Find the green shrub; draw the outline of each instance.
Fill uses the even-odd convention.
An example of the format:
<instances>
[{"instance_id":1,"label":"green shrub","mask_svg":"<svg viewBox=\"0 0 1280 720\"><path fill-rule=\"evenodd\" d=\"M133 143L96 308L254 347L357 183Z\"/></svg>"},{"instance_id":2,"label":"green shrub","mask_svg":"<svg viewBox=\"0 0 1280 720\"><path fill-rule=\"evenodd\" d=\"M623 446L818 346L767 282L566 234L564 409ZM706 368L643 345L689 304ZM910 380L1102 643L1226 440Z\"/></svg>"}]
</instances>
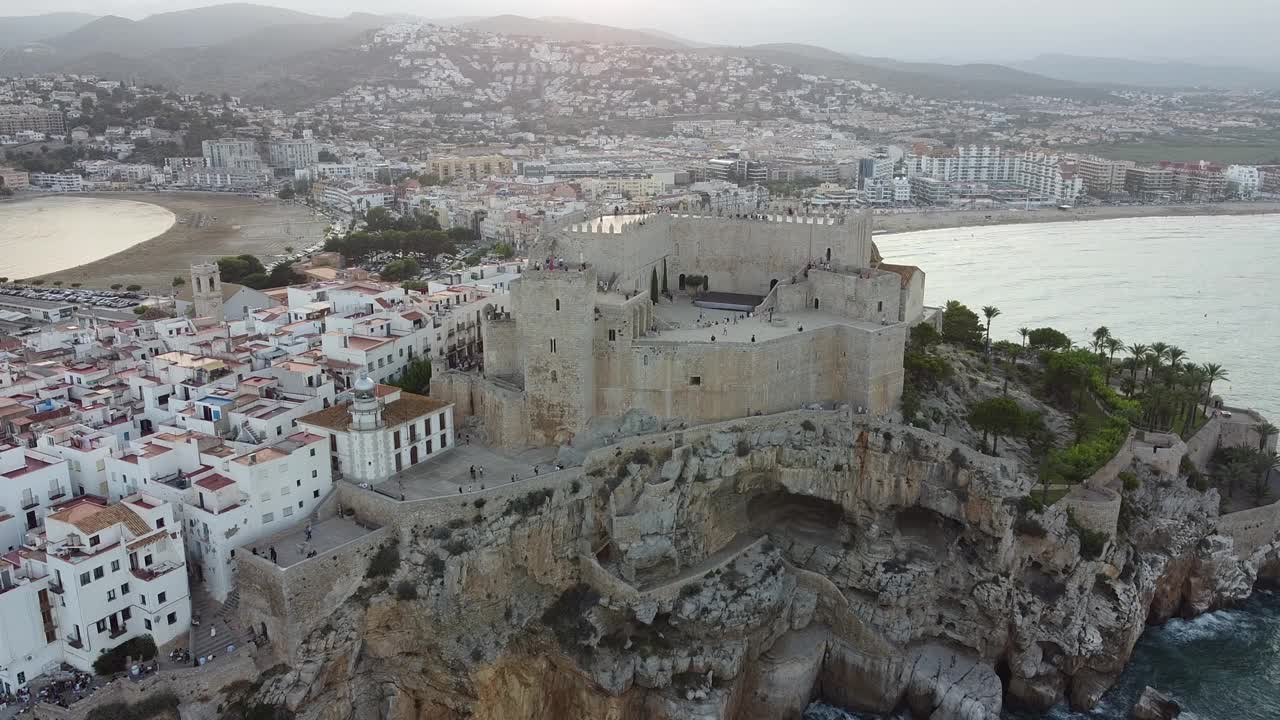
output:
<instances>
[{"instance_id":1,"label":"green shrub","mask_svg":"<svg viewBox=\"0 0 1280 720\"><path fill-rule=\"evenodd\" d=\"M381 546L371 559L366 575L367 578L386 577L395 573L399 566L400 558L398 547L393 544Z\"/></svg>"},{"instance_id":2,"label":"green shrub","mask_svg":"<svg viewBox=\"0 0 1280 720\"><path fill-rule=\"evenodd\" d=\"M557 639L562 649L568 652L574 651L591 641L595 633L595 628L588 617L591 610L598 604L600 597L598 593L585 584L580 583L565 590L547 609L541 617L543 624L550 628Z\"/></svg>"},{"instance_id":3,"label":"green shrub","mask_svg":"<svg viewBox=\"0 0 1280 720\"><path fill-rule=\"evenodd\" d=\"M816 431L816 425L812 421L808 419L804 419L801 423L801 427L804 431L811 432Z\"/></svg>"},{"instance_id":4,"label":"green shrub","mask_svg":"<svg viewBox=\"0 0 1280 720\"><path fill-rule=\"evenodd\" d=\"M401 581L396 585L395 590L396 597L400 600L404 601L413 600L418 598L418 589L416 584L411 581L406 579Z\"/></svg>"},{"instance_id":5,"label":"green shrub","mask_svg":"<svg viewBox=\"0 0 1280 720\"><path fill-rule=\"evenodd\" d=\"M1037 538L1043 538L1047 536L1047 532L1042 523L1038 520L1034 518L1024 516L1019 518L1015 521L1014 528L1019 534Z\"/></svg>"},{"instance_id":6,"label":"green shrub","mask_svg":"<svg viewBox=\"0 0 1280 720\"><path fill-rule=\"evenodd\" d=\"M94 670L99 675L109 675L125 671L130 658L145 661L153 659L157 653L157 648L152 636L148 634L132 638L101 654L94 662Z\"/></svg>"},{"instance_id":7,"label":"green shrub","mask_svg":"<svg viewBox=\"0 0 1280 720\"><path fill-rule=\"evenodd\" d=\"M1118 474L1118 478L1122 483L1123 487L1126 492L1131 492L1135 491L1139 488L1140 483L1136 475L1130 471L1123 471Z\"/></svg>"},{"instance_id":8,"label":"green shrub","mask_svg":"<svg viewBox=\"0 0 1280 720\"><path fill-rule=\"evenodd\" d=\"M553 490L549 488L532 491L521 497L510 500L503 512L504 516L516 514L522 517L527 517L539 510L550 501L554 494Z\"/></svg>"},{"instance_id":9,"label":"green shrub","mask_svg":"<svg viewBox=\"0 0 1280 720\"><path fill-rule=\"evenodd\" d=\"M473 504L475 508L479 509L484 507L487 501L483 498L477 498Z\"/></svg>"},{"instance_id":10,"label":"green shrub","mask_svg":"<svg viewBox=\"0 0 1280 720\"><path fill-rule=\"evenodd\" d=\"M629 462L635 464L646 466L650 465L652 461L649 451L644 448L636 448L630 455Z\"/></svg>"},{"instance_id":11,"label":"green shrub","mask_svg":"<svg viewBox=\"0 0 1280 720\"><path fill-rule=\"evenodd\" d=\"M1110 538L1105 532L1090 530L1080 524L1073 513L1068 512L1068 527L1074 531L1080 540L1081 554L1085 559L1096 560L1101 556Z\"/></svg>"}]
</instances>

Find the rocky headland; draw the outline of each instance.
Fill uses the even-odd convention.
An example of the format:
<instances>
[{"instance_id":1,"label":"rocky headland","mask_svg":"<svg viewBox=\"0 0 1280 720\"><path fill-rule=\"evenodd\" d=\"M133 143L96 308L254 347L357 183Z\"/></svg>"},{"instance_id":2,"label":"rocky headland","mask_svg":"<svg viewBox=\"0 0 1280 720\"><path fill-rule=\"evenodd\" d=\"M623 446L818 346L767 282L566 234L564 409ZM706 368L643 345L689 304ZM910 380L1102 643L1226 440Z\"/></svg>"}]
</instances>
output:
<instances>
[{"instance_id":1,"label":"rocky headland","mask_svg":"<svg viewBox=\"0 0 1280 720\"><path fill-rule=\"evenodd\" d=\"M1041 506L1033 497L1033 480L1014 459L990 457L934 433L853 414L843 409L800 411L637 437L594 451L542 489L467 503L448 498L453 518L408 511L392 525L379 572L342 584L330 615L312 619L275 671L263 675L251 691L258 702L285 707L305 720L382 720L559 718L772 720L798 717L814 698L869 712L909 707L916 717L938 720L994 720L1005 705L1042 710L1066 698L1075 707L1092 707L1121 673L1145 625L1230 605L1248 596L1260 575L1280 576L1280 543L1272 541L1238 552L1230 535L1220 534L1217 490L1196 490L1168 464L1136 456L1127 467L1132 479L1112 489L1121 498L1118 519L1095 521L1077 502ZM343 486L351 506L360 507L359 488Z\"/></svg>"}]
</instances>

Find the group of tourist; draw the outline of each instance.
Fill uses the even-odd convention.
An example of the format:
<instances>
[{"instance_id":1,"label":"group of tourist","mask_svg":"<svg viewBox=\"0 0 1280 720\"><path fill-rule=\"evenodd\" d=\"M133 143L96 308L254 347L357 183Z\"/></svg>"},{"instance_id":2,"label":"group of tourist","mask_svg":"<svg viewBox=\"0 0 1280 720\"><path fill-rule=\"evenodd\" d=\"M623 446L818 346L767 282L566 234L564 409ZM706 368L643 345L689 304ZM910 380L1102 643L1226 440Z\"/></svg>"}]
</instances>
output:
<instances>
[{"instance_id":1,"label":"group of tourist","mask_svg":"<svg viewBox=\"0 0 1280 720\"><path fill-rule=\"evenodd\" d=\"M0 710L18 707L16 714L21 715L31 712L36 704L46 703L67 709L73 703L91 694L98 686L94 684L94 677L90 674L73 670L53 679L47 684L33 691L31 687L19 688L16 692L0 694Z\"/></svg>"},{"instance_id":2,"label":"group of tourist","mask_svg":"<svg viewBox=\"0 0 1280 720\"><path fill-rule=\"evenodd\" d=\"M556 270L567 271L571 269L569 263L562 257L557 257L549 256L539 263L539 269L546 270ZM587 267L586 263L582 262L579 269L585 271Z\"/></svg>"}]
</instances>

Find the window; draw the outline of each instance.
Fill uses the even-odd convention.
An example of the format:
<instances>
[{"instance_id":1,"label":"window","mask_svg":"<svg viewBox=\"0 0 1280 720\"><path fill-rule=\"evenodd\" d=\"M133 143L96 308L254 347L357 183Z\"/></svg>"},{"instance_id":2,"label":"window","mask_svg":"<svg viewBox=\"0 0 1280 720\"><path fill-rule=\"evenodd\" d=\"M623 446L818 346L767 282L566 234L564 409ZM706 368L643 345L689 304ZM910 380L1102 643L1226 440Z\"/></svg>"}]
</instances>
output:
<instances>
[{"instance_id":1,"label":"window","mask_svg":"<svg viewBox=\"0 0 1280 720\"><path fill-rule=\"evenodd\" d=\"M17 675L17 684L21 685L25 684L26 680L25 672L18 672Z\"/></svg>"},{"instance_id":2,"label":"window","mask_svg":"<svg viewBox=\"0 0 1280 720\"><path fill-rule=\"evenodd\" d=\"M552 370L551 373L551 382L554 383L558 383L558 374L556 370Z\"/></svg>"},{"instance_id":3,"label":"window","mask_svg":"<svg viewBox=\"0 0 1280 720\"><path fill-rule=\"evenodd\" d=\"M373 371L375 366L373 362L369 362L367 366L368 371L372 372Z\"/></svg>"},{"instance_id":4,"label":"window","mask_svg":"<svg viewBox=\"0 0 1280 720\"><path fill-rule=\"evenodd\" d=\"M309 451L309 455L312 457L316 457L316 452L315 448L311 448Z\"/></svg>"},{"instance_id":5,"label":"window","mask_svg":"<svg viewBox=\"0 0 1280 720\"><path fill-rule=\"evenodd\" d=\"M152 565L153 561L153 557L150 553L144 556L144 567L148 567Z\"/></svg>"},{"instance_id":6,"label":"window","mask_svg":"<svg viewBox=\"0 0 1280 720\"><path fill-rule=\"evenodd\" d=\"M101 565L93 570L93 576L95 580L103 578L105 574L104 569Z\"/></svg>"},{"instance_id":7,"label":"window","mask_svg":"<svg viewBox=\"0 0 1280 720\"><path fill-rule=\"evenodd\" d=\"M701 386L701 376L690 376L689 381L689 385L694 386Z\"/></svg>"},{"instance_id":8,"label":"window","mask_svg":"<svg viewBox=\"0 0 1280 720\"><path fill-rule=\"evenodd\" d=\"M292 506L287 506L282 509L282 517L291 517L294 510Z\"/></svg>"},{"instance_id":9,"label":"window","mask_svg":"<svg viewBox=\"0 0 1280 720\"><path fill-rule=\"evenodd\" d=\"M131 608L126 607L121 610L121 619L126 621L131 619Z\"/></svg>"},{"instance_id":10,"label":"window","mask_svg":"<svg viewBox=\"0 0 1280 720\"><path fill-rule=\"evenodd\" d=\"M878 301L878 305L877 309L878 313L883 311L883 301Z\"/></svg>"},{"instance_id":11,"label":"window","mask_svg":"<svg viewBox=\"0 0 1280 720\"><path fill-rule=\"evenodd\" d=\"M262 517L262 523L267 524L273 521L274 519L273 513L265 513Z\"/></svg>"},{"instance_id":12,"label":"window","mask_svg":"<svg viewBox=\"0 0 1280 720\"><path fill-rule=\"evenodd\" d=\"M89 538L89 546L94 547L100 545L101 539L99 535L94 535Z\"/></svg>"},{"instance_id":13,"label":"window","mask_svg":"<svg viewBox=\"0 0 1280 720\"><path fill-rule=\"evenodd\" d=\"M100 633L106 630L106 619L99 619L95 624L96 630Z\"/></svg>"},{"instance_id":14,"label":"window","mask_svg":"<svg viewBox=\"0 0 1280 720\"><path fill-rule=\"evenodd\" d=\"M157 529L164 528L166 523L166 519L162 517L157 519L156 524Z\"/></svg>"},{"instance_id":15,"label":"window","mask_svg":"<svg viewBox=\"0 0 1280 720\"><path fill-rule=\"evenodd\" d=\"M113 560L111 563L111 571L114 573L120 570L120 560Z\"/></svg>"},{"instance_id":16,"label":"window","mask_svg":"<svg viewBox=\"0 0 1280 720\"><path fill-rule=\"evenodd\" d=\"M107 600L108 602L116 600L116 589L109 589L107 593Z\"/></svg>"},{"instance_id":17,"label":"window","mask_svg":"<svg viewBox=\"0 0 1280 720\"><path fill-rule=\"evenodd\" d=\"M144 627L147 631L152 629L152 624L150 619L145 619L143 621Z\"/></svg>"},{"instance_id":18,"label":"window","mask_svg":"<svg viewBox=\"0 0 1280 720\"><path fill-rule=\"evenodd\" d=\"M555 354L557 350L556 345L556 340L554 339L550 339L550 352Z\"/></svg>"},{"instance_id":19,"label":"window","mask_svg":"<svg viewBox=\"0 0 1280 720\"><path fill-rule=\"evenodd\" d=\"M608 329L608 337L609 341L616 341L616 329Z\"/></svg>"},{"instance_id":20,"label":"window","mask_svg":"<svg viewBox=\"0 0 1280 720\"><path fill-rule=\"evenodd\" d=\"M157 598L157 604L163 604L166 602L167 594L166 592L159 592Z\"/></svg>"},{"instance_id":21,"label":"window","mask_svg":"<svg viewBox=\"0 0 1280 720\"><path fill-rule=\"evenodd\" d=\"M301 486L301 482L299 478L298 480L295 480L295 484L298 488L299 487ZM313 471L313 477L315 477L315 471Z\"/></svg>"},{"instance_id":22,"label":"window","mask_svg":"<svg viewBox=\"0 0 1280 720\"><path fill-rule=\"evenodd\" d=\"M140 594L139 597L139 604L145 606L147 603L145 594Z\"/></svg>"},{"instance_id":23,"label":"window","mask_svg":"<svg viewBox=\"0 0 1280 720\"><path fill-rule=\"evenodd\" d=\"M123 583L120 588L120 595L123 596L129 593L129 583Z\"/></svg>"},{"instance_id":24,"label":"window","mask_svg":"<svg viewBox=\"0 0 1280 720\"><path fill-rule=\"evenodd\" d=\"M303 501L299 500L297 504L297 505L300 510L303 506Z\"/></svg>"},{"instance_id":25,"label":"window","mask_svg":"<svg viewBox=\"0 0 1280 720\"><path fill-rule=\"evenodd\" d=\"M428 439L426 445L426 454L428 455L432 454L433 450L433 443L431 439Z\"/></svg>"},{"instance_id":26,"label":"window","mask_svg":"<svg viewBox=\"0 0 1280 720\"><path fill-rule=\"evenodd\" d=\"M336 452L338 448L337 447L337 435L330 435L330 449L332 452Z\"/></svg>"},{"instance_id":27,"label":"window","mask_svg":"<svg viewBox=\"0 0 1280 720\"><path fill-rule=\"evenodd\" d=\"M401 449L401 434L399 430L395 430L393 434L393 449Z\"/></svg>"},{"instance_id":28,"label":"window","mask_svg":"<svg viewBox=\"0 0 1280 720\"><path fill-rule=\"evenodd\" d=\"M313 491L313 498L318 498L319 496L319 490L317 489Z\"/></svg>"},{"instance_id":29,"label":"window","mask_svg":"<svg viewBox=\"0 0 1280 720\"><path fill-rule=\"evenodd\" d=\"M312 470L311 475L313 479L318 477L318 471L316 470ZM299 487L300 485L300 480L299 482Z\"/></svg>"},{"instance_id":30,"label":"window","mask_svg":"<svg viewBox=\"0 0 1280 720\"><path fill-rule=\"evenodd\" d=\"M448 434L440 436L440 445L442 449L448 446Z\"/></svg>"},{"instance_id":31,"label":"window","mask_svg":"<svg viewBox=\"0 0 1280 720\"><path fill-rule=\"evenodd\" d=\"M177 614L178 613L174 612L167 615L167 622L169 625L173 625L177 623Z\"/></svg>"},{"instance_id":32,"label":"window","mask_svg":"<svg viewBox=\"0 0 1280 720\"><path fill-rule=\"evenodd\" d=\"M282 487L280 492L281 496L286 496L290 494L291 490L287 485Z\"/></svg>"},{"instance_id":33,"label":"window","mask_svg":"<svg viewBox=\"0 0 1280 720\"><path fill-rule=\"evenodd\" d=\"M81 586L85 586L89 584L91 580L89 572L81 573L79 577Z\"/></svg>"},{"instance_id":34,"label":"window","mask_svg":"<svg viewBox=\"0 0 1280 720\"><path fill-rule=\"evenodd\" d=\"M555 309L556 311L560 311L561 307L560 306L560 301L557 297L557 299L555 299Z\"/></svg>"}]
</instances>

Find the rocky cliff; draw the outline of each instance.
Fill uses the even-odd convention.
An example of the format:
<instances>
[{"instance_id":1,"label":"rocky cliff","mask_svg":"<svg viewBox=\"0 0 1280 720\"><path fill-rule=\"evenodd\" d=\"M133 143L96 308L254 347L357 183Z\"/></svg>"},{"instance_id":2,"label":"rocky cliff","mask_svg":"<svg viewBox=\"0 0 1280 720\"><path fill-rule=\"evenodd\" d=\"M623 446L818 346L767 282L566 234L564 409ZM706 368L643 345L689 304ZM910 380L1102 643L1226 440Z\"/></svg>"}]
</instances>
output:
<instances>
[{"instance_id":1,"label":"rocky cliff","mask_svg":"<svg viewBox=\"0 0 1280 720\"><path fill-rule=\"evenodd\" d=\"M1215 530L1218 498L1145 466L1135 466L1139 487L1125 492L1115 535L1093 531L1058 506L1036 510L1030 480L1014 461L987 457L925 431L877 423L840 411L803 411L639 438L591 454L563 488L467 509L468 518L436 527L407 524L398 529L401 564L389 580L371 579L302 644L293 669L262 684L260 699L286 705L308 720L415 720L459 718L794 719L815 696L851 708L882 712L909 705L917 718L996 719L1004 703L1043 709L1065 697L1079 707L1091 707L1121 672L1145 624L1233 603L1249 594L1260 567L1280 568L1275 544L1242 560Z\"/></svg>"}]
</instances>

